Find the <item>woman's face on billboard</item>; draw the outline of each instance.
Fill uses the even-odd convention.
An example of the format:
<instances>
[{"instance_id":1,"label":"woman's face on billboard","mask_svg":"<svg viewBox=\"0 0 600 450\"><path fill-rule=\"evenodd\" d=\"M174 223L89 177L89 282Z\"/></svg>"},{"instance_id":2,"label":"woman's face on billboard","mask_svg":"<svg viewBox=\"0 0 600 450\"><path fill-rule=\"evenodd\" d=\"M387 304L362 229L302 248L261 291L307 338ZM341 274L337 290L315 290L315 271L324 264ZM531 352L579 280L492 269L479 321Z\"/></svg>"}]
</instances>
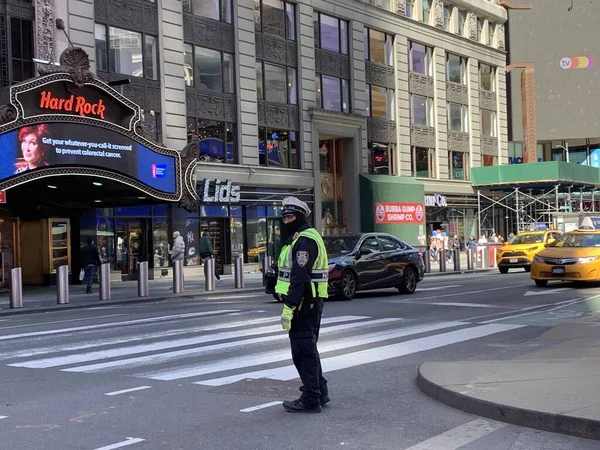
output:
<instances>
[{"instance_id":1,"label":"woman's face on billboard","mask_svg":"<svg viewBox=\"0 0 600 450\"><path fill-rule=\"evenodd\" d=\"M35 165L35 164L39 163L42 158L42 152L39 146L39 143L37 135L33 133L28 133L30 134L25 135L21 143L21 148L24 160L29 164Z\"/></svg>"}]
</instances>

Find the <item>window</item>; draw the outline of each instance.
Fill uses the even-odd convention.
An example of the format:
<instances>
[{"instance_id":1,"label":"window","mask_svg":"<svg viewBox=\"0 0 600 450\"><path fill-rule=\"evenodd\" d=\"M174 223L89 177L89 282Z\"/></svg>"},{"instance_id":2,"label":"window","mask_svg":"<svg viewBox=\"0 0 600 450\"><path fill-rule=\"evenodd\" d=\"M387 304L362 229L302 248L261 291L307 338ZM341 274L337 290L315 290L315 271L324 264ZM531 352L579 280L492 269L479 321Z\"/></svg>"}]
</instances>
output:
<instances>
[{"instance_id":1,"label":"window","mask_svg":"<svg viewBox=\"0 0 600 450\"><path fill-rule=\"evenodd\" d=\"M495 69L488 65L484 64L480 64L480 89L486 91L491 92L495 92Z\"/></svg>"},{"instance_id":2,"label":"window","mask_svg":"<svg viewBox=\"0 0 600 450\"><path fill-rule=\"evenodd\" d=\"M34 64L32 58L34 57L33 30L32 22L28 20L15 18L11 18L10 22L11 44L11 68L12 72L11 79L13 83L24 81L35 76Z\"/></svg>"},{"instance_id":3,"label":"window","mask_svg":"<svg viewBox=\"0 0 600 450\"><path fill-rule=\"evenodd\" d=\"M317 101L321 108L329 111L350 112L349 97L349 80L323 75L317 74L317 78L316 82L317 88Z\"/></svg>"},{"instance_id":4,"label":"window","mask_svg":"<svg viewBox=\"0 0 600 450\"><path fill-rule=\"evenodd\" d=\"M433 111L433 99L415 94L410 94L410 112L411 124L423 126L435 127Z\"/></svg>"},{"instance_id":5,"label":"window","mask_svg":"<svg viewBox=\"0 0 600 450\"><path fill-rule=\"evenodd\" d=\"M430 24L430 1L428 0L421 0L422 2L422 16L421 16L423 23L428 24Z\"/></svg>"},{"instance_id":6,"label":"window","mask_svg":"<svg viewBox=\"0 0 600 450\"><path fill-rule=\"evenodd\" d=\"M360 250L367 249L368 249L374 252L378 252L379 251L379 247L378 242L376 237L372 236L373 237L367 237L363 242L360 247Z\"/></svg>"},{"instance_id":7,"label":"window","mask_svg":"<svg viewBox=\"0 0 600 450\"><path fill-rule=\"evenodd\" d=\"M202 17L228 23L232 23L232 11L231 0L183 0L183 11Z\"/></svg>"},{"instance_id":8,"label":"window","mask_svg":"<svg viewBox=\"0 0 600 450\"><path fill-rule=\"evenodd\" d=\"M406 9L405 13L406 17L411 18L415 18L413 17L414 7L414 0L406 0Z\"/></svg>"},{"instance_id":9,"label":"window","mask_svg":"<svg viewBox=\"0 0 600 450\"><path fill-rule=\"evenodd\" d=\"M379 236L378 239L383 251L390 251L401 250L406 248L406 246L395 239L391 237L385 236Z\"/></svg>"},{"instance_id":10,"label":"window","mask_svg":"<svg viewBox=\"0 0 600 450\"><path fill-rule=\"evenodd\" d=\"M484 23L483 20L479 19L477 21L477 41L481 43L486 43L484 42L483 41L483 27Z\"/></svg>"},{"instance_id":11,"label":"window","mask_svg":"<svg viewBox=\"0 0 600 450\"><path fill-rule=\"evenodd\" d=\"M364 28L364 42L365 60L367 60L391 66L393 66L393 37L380 31Z\"/></svg>"},{"instance_id":12,"label":"window","mask_svg":"<svg viewBox=\"0 0 600 450\"><path fill-rule=\"evenodd\" d=\"M157 37L110 26L108 28L108 43L106 39L106 25L100 24L95 24L96 53L97 67L99 71L106 71L143 78L158 80L158 54Z\"/></svg>"},{"instance_id":13,"label":"window","mask_svg":"<svg viewBox=\"0 0 600 450\"><path fill-rule=\"evenodd\" d=\"M395 91L378 86L366 85L367 93L367 107L370 117L378 119L393 121L395 116L394 111L394 103Z\"/></svg>"},{"instance_id":14,"label":"window","mask_svg":"<svg viewBox=\"0 0 600 450\"><path fill-rule=\"evenodd\" d=\"M492 155L482 155L482 165L485 166L493 166L497 165L497 157Z\"/></svg>"},{"instance_id":15,"label":"window","mask_svg":"<svg viewBox=\"0 0 600 450\"><path fill-rule=\"evenodd\" d=\"M194 74L193 81L196 88L220 92L231 93L235 93L234 76L234 60L233 55L226 53L201 47L194 47Z\"/></svg>"},{"instance_id":16,"label":"window","mask_svg":"<svg viewBox=\"0 0 600 450\"><path fill-rule=\"evenodd\" d=\"M259 164L265 166L299 169L298 134L296 131L284 130L276 130L260 127L259 130Z\"/></svg>"},{"instance_id":17,"label":"window","mask_svg":"<svg viewBox=\"0 0 600 450\"><path fill-rule=\"evenodd\" d=\"M290 40L296 40L295 5L279 0L254 0L255 22L257 32L258 30L268 34L272 34Z\"/></svg>"},{"instance_id":18,"label":"window","mask_svg":"<svg viewBox=\"0 0 600 450\"><path fill-rule=\"evenodd\" d=\"M200 151L199 160L211 162L232 163L237 163L237 133L235 124L207 119L188 118L188 143L193 139L199 140L199 147Z\"/></svg>"},{"instance_id":19,"label":"window","mask_svg":"<svg viewBox=\"0 0 600 450\"><path fill-rule=\"evenodd\" d=\"M496 113L492 111L481 109L481 135L485 137L497 137Z\"/></svg>"},{"instance_id":20,"label":"window","mask_svg":"<svg viewBox=\"0 0 600 450\"><path fill-rule=\"evenodd\" d=\"M488 37L487 44L491 46L494 46L494 34L495 24L490 22L488 22Z\"/></svg>"},{"instance_id":21,"label":"window","mask_svg":"<svg viewBox=\"0 0 600 450\"><path fill-rule=\"evenodd\" d=\"M458 13L458 28L455 32L461 36L465 36L465 25L467 21L467 12L465 11L459 10Z\"/></svg>"},{"instance_id":22,"label":"window","mask_svg":"<svg viewBox=\"0 0 600 450\"><path fill-rule=\"evenodd\" d=\"M150 110L145 110L141 109L141 124L143 129L146 134L150 136L153 140L157 142L161 142L161 132L160 134L161 126L160 113Z\"/></svg>"},{"instance_id":23,"label":"window","mask_svg":"<svg viewBox=\"0 0 600 450\"><path fill-rule=\"evenodd\" d=\"M435 178L435 149L431 149L419 147L412 147L411 156L411 168L413 177L428 178Z\"/></svg>"},{"instance_id":24,"label":"window","mask_svg":"<svg viewBox=\"0 0 600 450\"><path fill-rule=\"evenodd\" d=\"M316 12L315 13L315 26L319 31L319 40L315 43L319 48L337 53L348 54L348 23L341 19Z\"/></svg>"},{"instance_id":25,"label":"window","mask_svg":"<svg viewBox=\"0 0 600 450\"><path fill-rule=\"evenodd\" d=\"M433 49L424 45L410 41L409 42L409 71L412 72L428 76L433 76Z\"/></svg>"},{"instance_id":26,"label":"window","mask_svg":"<svg viewBox=\"0 0 600 450\"><path fill-rule=\"evenodd\" d=\"M457 103L448 102L448 128L453 132L468 132L468 107Z\"/></svg>"},{"instance_id":27,"label":"window","mask_svg":"<svg viewBox=\"0 0 600 450\"><path fill-rule=\"evenodd\" d=\"M370 173L375 174L392 175L392 163L396 145L383 143L370 142L368 143L369 155L368 168Z\"/></svg>"},{"instance_id":28,"label":"window","mask_svg":"<svg viewBox=\"0 0 600 450\"><path fill-rule=\"evenodd\" d=\"M468 167L466 155L464 152L451 151L449 154L449 161L450 173L451 179L456 180L467 180L467 173Z\"/></svg>"},{"instance_id":29,"label":"window","mask_svg":"<svg viewBox=\"0 0 600 450\"><path fill-rule=\"evenodd\" d=\"M452 6L445 4L444 5L444 30L450 32L452 32Z\"/></svg>"},{"instance_id":30,"label":"window","mask_svg":"<svg viewBox=\"0 0 600 450\"><path fill-rule=\"evenodd\" d=\"M466 61L463 57L449 53L447 55L447 80L453 83L461 84L466 86Z\"/></svg>"},{"instance_id":31,"label":"window","mask_svg":"<svg viewBox=\"0 0 600 450\"><path fill-rule=\"evenodd\" d=\"M259 61L257 61L257 98L272 102L286 104L286 103L293 104L297 103L296 69L291 67L279 66Z\"/></svg>"},{"instance_id":32,"label":"window","mask_svg":"<svg viewBox=\"0 0 600 450\"><path fill-rule=\"evenodd\" d=\"M194 63L193 46L189 44L184 44L184 78L186 86L194 86Z\"/></svg>"}]
</instances>

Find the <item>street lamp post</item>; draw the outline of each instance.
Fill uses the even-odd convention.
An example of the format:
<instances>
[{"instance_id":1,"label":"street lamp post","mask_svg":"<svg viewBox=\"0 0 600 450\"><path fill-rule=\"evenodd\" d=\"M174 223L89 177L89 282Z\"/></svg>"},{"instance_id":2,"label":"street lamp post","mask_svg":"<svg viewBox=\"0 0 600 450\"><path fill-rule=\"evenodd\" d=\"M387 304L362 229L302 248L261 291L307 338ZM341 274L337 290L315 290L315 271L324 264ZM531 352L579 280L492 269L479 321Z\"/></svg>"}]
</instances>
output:
<instances>
[{"instance_id":1,"label":"street lamp post","mask_svg":"<svg viewBox=\"0 0 600 450\"><path fill-rule=\"evenodd\" d=\"M569 154L568 143L566 143L566 147L561 145L556 146L555 148L558 148L563 150L565 154L565 156L566 162L570 162L569 159Z\"/></svg>"}]
</instances>

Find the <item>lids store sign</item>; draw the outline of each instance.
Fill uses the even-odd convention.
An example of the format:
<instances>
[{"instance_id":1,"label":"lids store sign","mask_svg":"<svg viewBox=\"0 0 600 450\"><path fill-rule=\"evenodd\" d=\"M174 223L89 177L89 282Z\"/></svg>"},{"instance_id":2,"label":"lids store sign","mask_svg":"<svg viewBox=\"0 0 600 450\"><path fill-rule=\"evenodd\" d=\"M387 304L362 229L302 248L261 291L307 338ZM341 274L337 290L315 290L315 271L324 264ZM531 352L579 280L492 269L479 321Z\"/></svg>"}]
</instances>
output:
<instances>
[{"instance_id":1,"label":"lids store sign","mask_svg":"<svg viewBox=\"0 0 600 450\"><path fill-rule=\"evenodd\" d=\"M238 203L240 200L240 185L232 185L231 181L227 180L226 181L205 179L201 185L202 187L202 192L200 196L202 203Z\"/></svg>"}]
</instances>

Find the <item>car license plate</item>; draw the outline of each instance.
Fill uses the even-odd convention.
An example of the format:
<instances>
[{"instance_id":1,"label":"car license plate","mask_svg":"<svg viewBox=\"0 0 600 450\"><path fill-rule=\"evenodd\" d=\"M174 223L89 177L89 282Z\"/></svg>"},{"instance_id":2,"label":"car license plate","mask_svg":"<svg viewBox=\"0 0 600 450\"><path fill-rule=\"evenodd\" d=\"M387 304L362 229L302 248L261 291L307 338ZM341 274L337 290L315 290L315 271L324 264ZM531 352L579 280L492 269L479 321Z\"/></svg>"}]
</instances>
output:
<instances>
[{"instance_id":1,"label":"car license plate","mask_svg":"<svg viewBox=\"0 0 600 450\"><path fill-rule=\"evenodd\" d=\"M565 273L565 267L553 267L551 271L552 274L555 275L564 275Z\"/></svg>"},{"instance_id":2,"label":"car license plate","mask_svg":"<svg viewBox=\"0 0 600 450\"><path fill-rule=\"evenodd\" d=\"M516 258L512 258L508 260L510 261L508 262L513 263L518 263L518 259Z\"/></svg>"}]
</instances>

